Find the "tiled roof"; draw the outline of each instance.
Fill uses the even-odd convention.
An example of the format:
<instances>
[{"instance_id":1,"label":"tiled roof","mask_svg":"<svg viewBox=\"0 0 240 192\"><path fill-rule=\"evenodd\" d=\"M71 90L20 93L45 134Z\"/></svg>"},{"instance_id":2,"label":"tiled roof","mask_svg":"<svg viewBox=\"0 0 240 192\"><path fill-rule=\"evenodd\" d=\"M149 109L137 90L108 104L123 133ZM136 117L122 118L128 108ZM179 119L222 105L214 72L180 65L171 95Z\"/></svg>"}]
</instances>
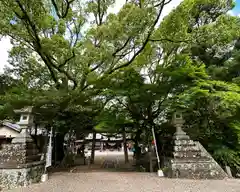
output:
<instances>
[{"instance_id":1,"label":"tiled roof","mask_svg":"<svg viewBox=\"0 0 240 192\"><path fill-rule=\"evenodd\" d=\"M19 125L18 124L14 124L9 122L3 122L2 124L5 126L10 128L18 132L22 131L21 130Z\"/></svg>"},{"instance_id":2,"label":"tiled roof","mask_svg":"<svg viewBox=\"0 0 240 192\"><path fill-rule=\"evenodd\" d=\"M11 123L6 121L1 124L6 127L7 127L16 131L20 133L21 131L21 129L19 125L17 124ZM37 135L41 135L45 133L45 131L46 133L45 128L41 127L38 127L37 130ZM31 132L30 134L34 135L35 133L35 128L33 128L32 127Z\"/></svg>"}]
</instances>

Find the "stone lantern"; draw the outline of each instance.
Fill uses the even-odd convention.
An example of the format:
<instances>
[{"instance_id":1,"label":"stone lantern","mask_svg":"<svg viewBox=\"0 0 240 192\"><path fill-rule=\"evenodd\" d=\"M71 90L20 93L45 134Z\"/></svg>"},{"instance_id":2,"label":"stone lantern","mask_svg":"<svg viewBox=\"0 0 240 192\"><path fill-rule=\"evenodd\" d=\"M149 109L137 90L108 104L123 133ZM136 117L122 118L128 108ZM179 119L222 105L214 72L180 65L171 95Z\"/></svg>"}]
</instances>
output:
<instances>
[{"instance_id":1,"label":"stone lantern","mask_svg":"<svg viewBox=\"0 0 240 192\"><path fill-rule=\"evenodd\" d=\"M185 121L184 120L182 114L182 112L178 111L176 111L173 115L172 124L173 122L173 124L176 128L176 132L174 133L174 137L177 138L189 138L189 136L187 136L185 132L182 129L182 127Z\"/></svg>"},{"instance_id":2,"label":"stone lantern","mask_svg":"<svg viewBox=\"0 0 240 192\"><path fill-rule=\"evenodd\" d=\"M20 114L20 119L18 123L18 124L20 127L21 131L19 135L20 136L15 137L12 141L12 143L24 143L33 142L33 140L29 132L28 131L33 125L33 121L34 117L32 111L33 113L33 107L31 106L29 106L19 110L14 110L15 113Z\"/></svg>"},{"instance_id":3,"label":"stone lantern","mask_svg":"<svg viewBox=\"0 0 240 192\"><path fill-rule=\"evenodd\" d=\"M39 151L36 145L28 131L29 128L33 126L33 107L29 106L19 110L15 110L15 113L20 114L20 119L18 123L20 129L20 133L17 137L13 138L12 142L11 144L7 144L0 149L0 188L7 189L11 189L20 186L26 186L32 183L36 183L41 181L41 177L44 172L45 160L41 160L42 155Z\"/></svg>"},{"instance_id":4,"label":"stone lantern","mask_svg":"<svg viewBox=\"0 0 240 192\"><path fill-rule=\"evenodd\" d=\"M182 129L184 122L183 116L181 111L176 111L173 115L172 120L172 124L176 127L176 131L173 137L173 141L172 142L171 147L166 148L167 150L172 149L165 154L172 154L167 157L165 163L168 168L165 174L169 177L174 178L200 179L222 179L226 177L226 173L222 169L200 143L192 140L190 138Z\"/></svg>"}]
</instances>

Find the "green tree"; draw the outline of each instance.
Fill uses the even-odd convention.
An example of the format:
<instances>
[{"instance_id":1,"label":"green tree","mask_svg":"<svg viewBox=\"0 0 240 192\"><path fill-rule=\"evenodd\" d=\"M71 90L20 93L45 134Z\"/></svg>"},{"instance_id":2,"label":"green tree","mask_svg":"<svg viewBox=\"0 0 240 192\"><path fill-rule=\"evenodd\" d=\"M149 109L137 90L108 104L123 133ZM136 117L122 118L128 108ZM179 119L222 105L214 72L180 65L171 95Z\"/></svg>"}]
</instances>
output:
<instances>
[{"instance_id":1,"label":"green tree","mask_svg":"<svg viewBox=\"0 0 240 192\"><path fill-rule=\"evenodd\" d=\"M233 7L233 2L229 1L216 1L212 0L200 1L196 0L194 1L185 1L165 18L155 35L154 42L160 42L164 45L165 49L176 50L182 54L188 54L192 61L196 61L203 64L206 77L205 79L199 79L181 93L175 96L177 103L186 109L185 113L187 132L189 132L193 138L203 143L204 145L222 165L229 165L234 169L239 168L239 127L238 125L239 105L238 63L239 33L240 25L238 17L232 17L226 13ZM173 43L164 43L170 41ZM175 106L173 104L173 111Z\"/></svg>"},{"instance_id":2,"label":"green tree","mask_svg":"<svg viewBox=\"0 0 240 192\"><path fill-rule=\"evenodd\" d=\"M108 13L109 7L114 5L115 1L111 0L104 1L100 0L89 1L73 0L41 0L37 1L15 0L4 0L0 2L0 35L10 37L13 47L10 53L9 63L12 66L4 72L15 76L19 80L23 81L26 86L25 90L19 89L15 92L9 92L7 96L2 98L6 105L8 104L14 107L27 104L37 106L45 106L55 109L53 114L58 114L65 110L72 109L79 109L87 103L93 103L103 87L98 85L103 84L105 80L117 71L131 65L145 48L157 24L162 13L163 7L170 2L164 0L158 4L155 0L142 1L139 3L132 1L127 1L117 14Z\"/></svg>"},{"instance_id":3,"label":"green tree","mask_svg":"<svg viewBox=\"0 0 240 192\"><path fill-rule=\"evenodd\" d=\"M237 119L239 108L239 87L236 83L238 79L238 47L239 31L240 27L239 18L230 16L226 13L233 7L233 2L219 1L188 1L186 0L166 17L154 33L144 50L134 62L134 69L125 70L114 78L116 83L111 81L110 88L111 92L115 97L115 102L117 103L127 111L128 116L138 123L139 130L147 135L150 131L151 126L155 126L161 123L168 118L167 114L175 109L177 105L186 108L186 125L194 138L201 141L214 156L223 165L230 165L233 167L239 167L238 140L238 123ZM198 129L202 129L199 134ZM226 158L228 153L230 158ZM232 138L236 139L227 139L227 137Z\"/></svg>"},{"instance_id":4,"label":"green tree","mask_svg":"<svg viewBox=\"0 0 240 192\"><path fill-rule=\"evenodd\" d=\"M139 5L131 1L125 4L118 14L108 14L108 8L114 4L114 0L101 1L97 0L91 1L69 0L65 1L61 0L43 0L39 1L13 0L3 0L0 5L1 13L0 17L1 35L10 37L13 45L11 53L11 62L15 67L19 73L23 75L27 72L19 70L30 69L36 76L40 73L46 73L50 76L51 84L58 88L71 89L81 91L87 88L97 80L101 79L117 70L130 65L143 50L153 32L162 12L163 7L168 3L164 0L160 3L156 3L152 0L141 2ZM36 77L32 81L36 82ZM38 79L41 83L43 80Z\"/></svg>"},{"instance_id":5,"label":"green tree","mask_svg":"<svg viewBox=\"0 0 240 192\"><path fill-rule=\"evenodd\" d=\"M114 4L114 0L95 0L91 1L69 0L41 0L37 1L29 0L1 0L0 5L0 34L11 38L13 48L10 53L10 63L12 67L7 72L14 75L24 83L25 89L10 89L1 99L7 106L15 106L26 104L53 109L54 119L64 119L64 123L72 121L71 127L77 128L76 123L83 114L88 111L86 119L90 119L92 126L111 128L116 132L123 126L131 124L136 142L140 141L142 136L148 143L151 138L151 127L156 127L161 131L161 124L168 120L168 115L179 106L186 110L186 126L194 137L202 142L223 165L229 164L233 167L239 167L239 145L238 141L239 129L238 115L239 111L239 47L240 25L239 18L228 15L227 12L232 9L234 5L233 1L223 0L185 0L175 9L158 25L163 7L171 1L164 1L159 2L154 0L134 1L127 1L116 15L108 12L110 6ZM79 117L71 119L72 114ZM228 140L227 136L235 139ZM228 153L231 160L226 158ZM213 149L217 151L214 155Z\"/></svg>"}]
</instances>

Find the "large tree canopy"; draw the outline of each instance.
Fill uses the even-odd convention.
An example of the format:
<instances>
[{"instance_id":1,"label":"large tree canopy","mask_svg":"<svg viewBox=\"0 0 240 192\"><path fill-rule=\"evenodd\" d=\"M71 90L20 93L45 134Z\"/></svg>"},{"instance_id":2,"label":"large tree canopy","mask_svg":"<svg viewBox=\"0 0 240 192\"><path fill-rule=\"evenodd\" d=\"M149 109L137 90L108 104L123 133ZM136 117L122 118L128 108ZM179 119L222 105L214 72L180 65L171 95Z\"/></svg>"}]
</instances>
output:
<instances>
[{"instance_id":1,"label":"large tree canopy","mask_svg":"<svg viewBox=\"0 0 240 192\"><path fill-rule=\"evenodd\" d=\"M14 67L16 74L22 76L26 76L26 69L30 85L35 84L44 84L50 86L54 85L58 88L62 87L67 88L83 90L93 84L97 79L101 79L117 70L130 65L134 60L144 49L149 40L160 17L164 6L170 2L163 0L160 4L153 0L143 1L139 4L132 1L125 4L118 14L113 14L108 12L109 7L113 5L115 1L111 0L102 1L100 0L89 1L73 0L41 0L37 1L31 0L4 0L0 2L1 21L0 24L0 34L11 38L13 46L10 56L10 62ZM41 80L45 75L51 78ZM35 78L29 77L29 74L34 74Z\"/></svg>"},{"instance_id":2,"label":"large tree canopy","mask_svg":"<svg viewBox=\"0 0 240 192\"><path fill-rule=\"evenodd\" d=\"M96 101L96 96L102 88L101 83L103 81L115 72L132 64L135 59L139 56L146 46L158 22L163 10L164 6L170 2L165 0L160 3L152 0L139 2L132 1L126 2L117 14L110 13L109 8L114 5L115 1L111 0L104 1L100 0L93 1L77 0L41 0L37 1L15 0L5 0L0 2L0 35L9 37L13 46L9 56L9 62L11 66L5 72L23 82L25 88L19 87L5 95L3 104L5 109L10 105L19 107L27 104L40 106L44 105L55 109L55 113L65 110L83 111L85 106Z\"/></svg>"}]
</instances>

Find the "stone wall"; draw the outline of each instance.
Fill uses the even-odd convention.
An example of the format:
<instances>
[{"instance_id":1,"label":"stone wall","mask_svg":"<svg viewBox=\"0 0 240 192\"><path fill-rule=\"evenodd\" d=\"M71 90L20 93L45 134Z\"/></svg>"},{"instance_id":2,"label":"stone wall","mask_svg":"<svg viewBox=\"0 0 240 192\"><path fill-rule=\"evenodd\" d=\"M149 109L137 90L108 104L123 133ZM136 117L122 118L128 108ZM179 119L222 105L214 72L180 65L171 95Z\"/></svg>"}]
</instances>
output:
<instances>
[{"instance_id":1,"label":"stone wall","mask_svg":"<svg viewBox=\"0 0 240 192\"><path fill-rule=\"evenodd\" d=\"M21 144L17 144L2 144L2 146L0 152L0 168L8 166L7 167L15 166L14 167L19 164L22 164L27 163L33 161L39 161L40 159L40 154L38 154L38 150L35 147L33 143Z\"/></svg>"},{"instance_id":2,"label":"stone wall","mask_svg":"<svg viewBox=\"0 0 240 192\"><path fill-rule=\"evenodd\" d=\"M26 165L24 167L16 169L3 169L5 168L0 169L0 192L1 190L2 189L10 189L21 186L26 186L30 184L40 182L42 174L43 174L44 170L44 162L37 162L37 163Z\"/></svg>"}]
</instances>

